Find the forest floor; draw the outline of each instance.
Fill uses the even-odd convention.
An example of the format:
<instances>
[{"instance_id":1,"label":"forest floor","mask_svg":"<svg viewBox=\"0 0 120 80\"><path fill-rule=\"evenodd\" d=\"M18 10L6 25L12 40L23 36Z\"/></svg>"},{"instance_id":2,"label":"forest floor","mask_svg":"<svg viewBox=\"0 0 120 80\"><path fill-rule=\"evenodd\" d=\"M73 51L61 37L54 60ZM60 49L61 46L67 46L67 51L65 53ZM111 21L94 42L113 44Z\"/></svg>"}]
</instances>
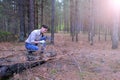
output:
<instances>
[{"instance_id":1,"label":"forest floor","mask_svg":"<svg viewBox=\"0 0 120 80\"><path fill-rule=\"evenodd\" d=\"M99 41L97 39L94 41L94 45L91 46L88 41L87 36L79 35L79 41L77 42L72 42L71 39L70 35L66 34L55 34L55 44L53 45L48 45L47 48L48 51L54 51L57 53L57 57L59 56L63 56L58 59L56 59L49 61L46 63L40 66L39 66L26 70L23 72L19 74L14 75L14 80L120 80L120 47L117 48L119 49L111 49L111 42L110 40L106 41L103 40ZM10 42L4 42L0 43L0 58L5 57L7 58L12 57L13 63L16 62L21 62L26 60L25 56L23 56L23 55L28 52L25 50L24 43ZM18 55L17 57L14 55Z\"/></svg>"}]
</instances>

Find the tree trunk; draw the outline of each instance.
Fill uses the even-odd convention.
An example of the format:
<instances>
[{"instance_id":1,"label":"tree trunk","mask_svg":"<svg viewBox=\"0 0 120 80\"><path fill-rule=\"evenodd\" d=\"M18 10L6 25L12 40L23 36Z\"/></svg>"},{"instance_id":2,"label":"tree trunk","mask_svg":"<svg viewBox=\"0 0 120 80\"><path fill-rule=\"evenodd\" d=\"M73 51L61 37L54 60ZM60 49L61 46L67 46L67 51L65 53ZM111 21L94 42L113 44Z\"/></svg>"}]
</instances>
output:
<instances>
[{"instance_id":1,"label":"tree trunk","mask_svg":"<svg viewBox=\"0 0 120 80\"><path fill-rule=\"evenodd\" d=\"M120 14L116 14L114 20L113 30L111 31L113 31L112 34L112 49L114 49L118 48L119 37L118 33L119 21L119 16L118 15Z\"/></svg>"},{"instance_id":2,"label":"tree trunk","mask_svg":"<svg viewBox=\"0 0 120 80\"><path fill-rule=\"evenodd\" d=\"M41 0L41 26L43 23L43 11L44 5L43 7L44 0Z\"/></svg>"},{"instance_id":3,"label":"tree trunk","mask_svg":"<svg viewBox=\"0 0 120 80\"><path fill-rule=\"evenodd\" d=\"M68 0L64 0L64 9L63 7L64 11L64 31L70 32L69 31L69 18L70 14L68 13L69 11L69 6L68 6L70 1ZM67 13L67 14L66 15L66 13Z\"/></svg>"},{"instance_id":4,"label":"tree trunk","mask_svg":"<svg viewBox=\"0 0 120 80\"><path fill-rule=\"evenodd\" d=\"M75 2L75 13L76 11L75 16L75 30L76 42L78 42L78 38L79 28L79 11L78 7L79 1L77 0Z\"/></svg>"},{"instance_id":5,"label":"tree trunk","mask_svg":"<svg viewBox=\"0 0 120 80\"><path fill-rule=\"evenodd\" d=\"M75 15L75 1L74 0L70 0L70 33L72 37L72 41L74 41L75 31L75 20L74 22Z\"/></svg>"},{"instance_id":6,"label":"tree trunk","mask_svg":"<svg viewBox=\"0 0 120 80\"><path fill-rule=\"evenodd\" d=\"M28 0L30 1L29 4L29 15L28 20L29 18L29 24L28 22L29 26L28 30L29 28L28 32L31 33L31 32L34 28L35 24L34 26L35 22L35 18L34 14L35 16L34 11L35 10L34 7L35 7L34 4L35 0Z\"/></svg>"},{"instance_id":7,"label":"tree trunk","mask_svg":"<svg viewBox=\"0 0 120 80\"><path fill-rule=\"evenodd\" d=\"M24 8L25 10L24 5L24 0L20 1L18 0L19 7L19 11L18 14L19 12L20 22L20 34L19 41L22 41L20 42L24 41L24 37L25 33L24 34L25 26L25 17Z\"/></svg>"},{"instance_id":8,"label":"tree trunk","mask_svg":"<svg viewBox=\"0 0 120 80\"><path fill-rule=\"evenodd\" d=\"M98 39L100 42L101 38L101 35L100 37L101 33L101 26L100 23L98 27L99 27L98 31L99 29L98 34Z\"/></svg>"},{"instance_id":9,"label":"tree trunk","mask_svg":"<svg viewBox=\"0 0 120 80\"><path fill-rule=\"evenodd\" d=\"M51 23L51 39L52 37L51 42L53 45L54 43L54 24L55 12L55 0L52 0L52 10Z\"/></svg>"},{"instance_id":10,"label":"tree trunk","mask_svg":"<svg viewBox=\"0 0 120 80\"><path fill-rule=\"evenodd\" d=\"M38 4L36 0L35 3L35 14L34 12L35 16L35 29L39 28L38 27Z\"/></svg>"},{"instance_id":11,"label":"tree trunk","mask_svg":"<svg viewBox=\"0 0 120 80\"><path fill-rule=\"evenodd\" d=\"M90 3L90 22L89 26L90 24L89 29L89 36L88 34L89 37L90 45L93 45L93 41L94 33L94 13L93 0L91 0Z\"/></svg>"}]
</instances>

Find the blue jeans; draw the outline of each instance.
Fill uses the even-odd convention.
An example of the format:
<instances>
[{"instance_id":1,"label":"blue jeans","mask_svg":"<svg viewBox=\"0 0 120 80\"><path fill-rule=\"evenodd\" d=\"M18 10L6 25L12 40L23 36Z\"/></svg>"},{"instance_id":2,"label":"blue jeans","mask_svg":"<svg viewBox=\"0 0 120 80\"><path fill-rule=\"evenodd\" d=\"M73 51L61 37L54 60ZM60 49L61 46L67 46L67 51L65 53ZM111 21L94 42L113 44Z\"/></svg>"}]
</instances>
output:
<instances>
[{"instance_id":1,"label":"blue jeans","mask_svg":"<svg viewBox=\"0 0 120 80\"><path fill-rule=\"evenodd\" d=\"M39 47L37 45L29 43L25 43L25 47L26 49L31 51L35 51L39 50Z\"/></svg>"}]
</instances>

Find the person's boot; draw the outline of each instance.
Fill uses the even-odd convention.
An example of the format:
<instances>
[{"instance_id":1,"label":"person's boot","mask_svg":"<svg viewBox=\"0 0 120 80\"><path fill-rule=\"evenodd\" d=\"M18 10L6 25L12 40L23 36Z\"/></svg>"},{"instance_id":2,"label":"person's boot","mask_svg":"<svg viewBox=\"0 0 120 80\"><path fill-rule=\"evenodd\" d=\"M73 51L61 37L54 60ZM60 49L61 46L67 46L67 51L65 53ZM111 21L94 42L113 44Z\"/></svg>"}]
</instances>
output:
<instances>
[{"instance_id":1,"label":"person's boot","mask_svg":"<svg viewBox=\"0 0 120 80\"><path fill-rule=\"evenodd\" d=\"M42 47L40 51L40 53L42 53L43 55L44 51L44 48Z\"/></svg>"},{"instance_id":2,"label":"person's boot","mask_svg":"<svg viewBox=\"0 0 120 80\"><path fill-rule=\"evenodd\" d=\"M35 55L32 53L36 51L28 51L27 55Z\"/></svg>"},{"instance_id":3,"label":"person's boot","mask_svg":"<svg viewBox=\"0 0 120 80\"><path fill-rule=\"evenodd\" d=\"M32 61L36 60L35 57L36 56L32 56L28 55L27 57L27 61Z\"/></svg>"},{"instance_id":4,"label":"person's boot","mask_svg":"<svg viewBox=\"0 0 120 80\"><path fill-rule=\"evenodd\" d=\"M32 53L35 51L28 51L27 56L26 54L27 58L27 61L32 61L37 60L35 58L35 54Z\"/></svg>"}]
</instances>

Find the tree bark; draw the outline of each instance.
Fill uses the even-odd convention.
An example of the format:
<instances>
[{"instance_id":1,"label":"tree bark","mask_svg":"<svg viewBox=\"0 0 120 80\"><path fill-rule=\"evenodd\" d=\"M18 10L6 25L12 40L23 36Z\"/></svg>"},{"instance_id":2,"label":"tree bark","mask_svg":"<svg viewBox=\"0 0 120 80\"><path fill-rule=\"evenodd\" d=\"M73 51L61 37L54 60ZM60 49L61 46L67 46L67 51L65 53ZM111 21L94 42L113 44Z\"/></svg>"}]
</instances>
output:
<instances>
[{"instance_id":1,"label":"tree bark","mask_svg":"<svg viewBox=\"0 0 120 80\"><path fill-rule=\"evenodd\" d=\"M39 28L38 27L38 4L36 0L35 3L35 12L34 10L35 18L35 29Z\"/></svg>"},{"instance_id":2,"label":"tree bark","mask_svg":"<svg viewBox=\"0 0 120 80\"><path fill-rule=\"evenodd\" d=\"M54 44L54 24L55 12L55 0L52 0L52 9L51 13L52 11L51 22L51 36L52 40L51 38L51 43Z\"/></svg>"},{"instance_id":3,"label":"tree bark","mask_svg":"<svg viewBox=\"0 0 120 80\"><path fill-rule=\"evenodd\" d=\"M43 5L44 1L42 0L41 1L41 26L43 23L43 10L44 6Z\"/></svg>"},{"instance_id":4,"label":"tree bark","mask_svg":"<svg viewBox=\"0 0 120 80\"><path fill-rule=\"evenodd\" d=\"M93 1L94 0L91 0L90 3L90 22L89 26L90 24L89 29L89 36L88 34L89 37L90 45L93 45L93 41L94 33L94 9L93 4L94 6Z\"/></svg>"},{"instance_id":5,"label":"tree bark","mask_svg":"<svg viewBox=\"0 0 120 80\"><path fill-rule=\"evenodd\" d=\"M24 34L25 28L25 19L24 6L24 1L25 0L21 1L18 0L19 7L19 11L18 14L19 12L20 22L20 32L19 36L20 34L19 41L22 41L20 42L24 41L24 37L25 33Z\"/></svg>"},{"instance_id":6,"label":"tree bark","mask_svg":"<svg viewBox=\"0 0 120 80\"><path fill-rule=\"evenodd\" d=\"M74 41L75 31L75 19L74 21L75 17L75 12L74 14L75 10L75 1L74 0L70 0L70 33L72 37L72 41Z\"/></svg>"},{"instance_id":7,"label":"tree bark","mask_svg":"<svg viewBox=\"0 0 120 80\"><path fill-rule=\"evenodd\" d=\"M35 10L34 7L35 7L34 4L35 0L28 0L30 1L29 4L29 15L28 20L29 18L29 24L28 22L29 26L28 30L29 28L28 32L29 31L30 34L31 32L35 27L35 18L34 14L35 16L34 11Z\"/></svg>"}]
</instances>

